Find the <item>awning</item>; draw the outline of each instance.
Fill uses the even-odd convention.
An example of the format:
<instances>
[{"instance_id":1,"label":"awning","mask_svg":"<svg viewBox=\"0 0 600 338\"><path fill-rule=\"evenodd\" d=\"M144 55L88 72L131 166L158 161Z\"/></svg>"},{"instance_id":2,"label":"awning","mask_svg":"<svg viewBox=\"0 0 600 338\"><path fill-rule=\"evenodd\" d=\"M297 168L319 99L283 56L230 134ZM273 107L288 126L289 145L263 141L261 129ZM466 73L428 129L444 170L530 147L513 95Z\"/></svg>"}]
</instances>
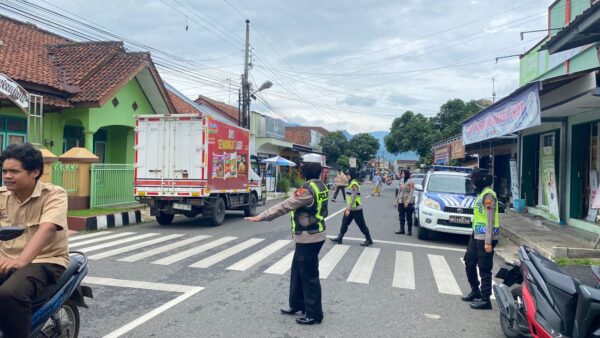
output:
<instances>
[{"instance_id":1,"label":"awning","mask_svg":"<svg viewBox=\"0 0 600 338\"><path fill-rule=\"evenodd\" d=\"M545 44L540 47L541 50L548 49L549 53L553 54L600 41L600 2L597 2L591 6L579 15L566 27L550 38Z\"/></svg>"},{"instance_id":2,"label":"awning","mask_svg":"<svg viewBox=\"0 0 600 338\"><path fill-rule=\"evenodd\" d=\"M463 122L462 133L462 140L465 145L501 136L541 124L541 114L539 92L539 83L535 82L518 89L513 93L494 104L486 108Z\"/></svg>"}]
</instances>

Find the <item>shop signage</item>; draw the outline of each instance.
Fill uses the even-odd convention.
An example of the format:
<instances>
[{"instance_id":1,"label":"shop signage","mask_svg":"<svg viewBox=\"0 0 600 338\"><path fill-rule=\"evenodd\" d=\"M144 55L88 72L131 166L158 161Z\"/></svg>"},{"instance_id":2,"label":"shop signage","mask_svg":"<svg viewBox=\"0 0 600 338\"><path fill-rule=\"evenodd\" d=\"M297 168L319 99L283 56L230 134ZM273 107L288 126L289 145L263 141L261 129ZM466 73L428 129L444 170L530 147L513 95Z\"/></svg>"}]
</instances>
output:
<instances>
[{"instance_id":1,"label":"shop signage","mask_svg":"<svg viewBox=\"0 0 600 338\"><path fill-rule=\"evenodd\" d=\"M17 83L4 74L0 73L0 96L4 96L13 102L22 110L26 113L28 113L29 103L29 96L27 92Z\"/></svg>"},{"instance_id":2,"label":"shop signage","mask_svg":"<svg viewBox=\"0 0 600 338\"><path fill-rule=\"evenodd\" d=\"M349 160L349 167L352 168L356 168L357 166L356 162L356 158L354 157L350 157Z\"/></svg>"},{"instance_id":3,"label":"shop signage","mask_svg":"<svg viewBox=\"0 0 600 338\"><path fill-rule=\"evenodd\" d=\"M463 159L465 156L465 147L462 141L460 139L453 142L452 141L451 148L451 158L454 159Z\"/></svg>"},{"instance_id":4,"label":"shop signage","mask_svg":"<svg viewBox=\"0 0 600 338\"><path fill-rule=\"evenodd\" d=\"M462 142L466 145L504 135L508 134L534 126L541 125L541 115L538 83L534 83L530 85L522 88L496 104L487 108L472 118L463 123L462 134Z\"/></svg>"},{"instance_id":5,"label":"shop signage","mask_svg":"<svg viewBox=\"0 0 600 338\"><path fill-rule=\"evenodd\" d=\"M518 178L517 161L515 160L511 160L509 161L510 169L511 191L513 201L520 198L519 182Z\"/></svg>"},{"instance_id":6,"label":"shop signage","mask_svg":"<svg viewBox=\"0 0 600 338\"><path fill-rule=\"evenodd\" d=\"M446 145L436 148L434 151L434 164L443 165L448 163L450 158L450 145Z\"/></svg>"},{"instance_id":7,"label":"shop signage","mask_svg":"<svg viewBox=\"0 0 600 338\"><path fill-rule=\"evenodd\" d=\"M549 218L552 220L558 222L559 220L559 210L557 188L555 170L555 160L554 147L550 146L546 147L543 147L542 156L542 180L544 196L544 205L548 206Z\"/></svg>"}]
</instances>

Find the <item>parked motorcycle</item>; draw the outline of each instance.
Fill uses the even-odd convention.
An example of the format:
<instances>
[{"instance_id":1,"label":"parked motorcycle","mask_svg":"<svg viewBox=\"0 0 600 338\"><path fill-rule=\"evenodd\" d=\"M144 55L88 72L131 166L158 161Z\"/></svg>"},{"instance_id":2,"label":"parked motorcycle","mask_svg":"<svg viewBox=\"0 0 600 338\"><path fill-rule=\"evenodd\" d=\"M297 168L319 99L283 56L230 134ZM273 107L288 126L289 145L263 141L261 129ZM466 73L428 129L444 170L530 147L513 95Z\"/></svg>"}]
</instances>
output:
<instances>
[{"instance_id":1,"label":"parked motorcycle","mask_svg":"<svg viewBox=\"0 0 600 338\"><path fill-rule=\"evenodd\" d=\"M55 285L49 286L47 290L36 298L33 303L33 312L29 337L57 337L74 338L78 336L80 325L79 307L87 307L83 297L93 298L91 287L81 286L81 282L86 275L89 268L86 256L80 252L70 252L70 264ZM20 227L0 227L0 241L7 241L18 237L24 232L24 228ZM4 337L0 331L0 338Z\"/></svg>"},{"instance_id":2,"label":"parked motorcycle","mask_svg":"<svg viewBox=\"0 0 600 338\"><path fill-rule=\"evenodd\" d=\"M519 262L514 264L508 263L506 267L501 268L496 277L504 281L492 287L500 310L500 322L502 330L506 337L532 337L536 338L569 337L577 338L590 337L600 337L600 291L596 288L582 284L579 280L567 274L556 264L546 258L536 251L522 245L519 249ZM595 267L592 271L596 280L600 281L600 271Z\"/></svg>"}]
</instances>

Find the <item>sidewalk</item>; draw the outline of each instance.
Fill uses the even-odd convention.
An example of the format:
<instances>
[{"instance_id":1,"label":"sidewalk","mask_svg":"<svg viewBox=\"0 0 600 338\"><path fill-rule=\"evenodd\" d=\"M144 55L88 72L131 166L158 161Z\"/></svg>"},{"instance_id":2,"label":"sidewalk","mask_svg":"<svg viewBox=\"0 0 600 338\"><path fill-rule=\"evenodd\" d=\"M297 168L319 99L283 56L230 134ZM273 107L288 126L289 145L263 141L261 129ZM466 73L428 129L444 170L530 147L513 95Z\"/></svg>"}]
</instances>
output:
<instances>
[{"instance_id":1,"label":"sidewalk","mask_svg":"<svg viewBox=\"0 0 600 338\"><path fill-rule=\"evenodd\" d=\"M594 249L594 245L598 235L571 227L567 227L558 225L527 213L518 213L512 210L507 210L505 214L500 214L501 234L502 235L518 245L526 245L537 250L550 259L557 258L600 258L600 249Z\"/></svg>"}]
</instances>

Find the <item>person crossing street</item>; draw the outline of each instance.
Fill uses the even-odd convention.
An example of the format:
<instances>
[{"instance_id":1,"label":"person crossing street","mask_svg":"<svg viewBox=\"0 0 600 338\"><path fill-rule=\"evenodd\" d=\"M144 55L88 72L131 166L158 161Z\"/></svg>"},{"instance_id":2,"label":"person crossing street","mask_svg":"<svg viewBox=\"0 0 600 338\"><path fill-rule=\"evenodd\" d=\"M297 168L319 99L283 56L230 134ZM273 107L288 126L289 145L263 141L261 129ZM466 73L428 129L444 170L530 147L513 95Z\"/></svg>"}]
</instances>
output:
<instances>
[{"instance_id":1,"label":"person crossing street","mask_svg":"<svg viewBox=\"0 0 600 338\"><path fill-rule=\"evenodd\" d=\"M342 170L340 170L337 175L335 180L336 188L335 192L331 200L332 202L336 202L337 196L340 191L342 192L342 196L344 201L346 198L346 194L345 192L348 182L346 175Z\"/></svg>"},{"instance_id":2,"label":"person crossing street","mask_svg":"<svg viewBox=\"0 0 600 338\"><path fill-rule=\"evenodd\" d=\"M333 243L341 244L344 236L353 220L354 220L365 237L365 241L359 245L364 246L371 246L373 243L369 229L366 224L364 217L360 194L360 186L357 180L358 173L354 170L350 170L350 181L346 197L347 205L344 214L340 231L337 237L330 239Z\"/></svg>"},{"instance_id":3,"label":"person crossing street","mask_svg":"<svg viewBox=\"0 0 600 338\"><path fill-rule=\"evenodd\" d=\"M473 232L469 241L466 253L464 257L465 267L467 278L471 288L471 292L467 295L462 297L463 301L471 302L470 307L477 310L488 309L492 309L490 298L492 290L492 273L494 253L494 249L498 241L499 227L499 222L498 201L495 193L492 189L493 179L487 170L478 168L474 168L471 174L471 181L478 195L474 203L473 208L474 216L472 224ZM477 269L481 278L481 286L478 278Z\"/></svg>"},{"instance_id":4,"label":"person crossing street","mask_svg":"<svg viewBox=\"0 0 600 338\"><path fill-rule=\"evenodd\" d=\"M318 255L326 239L325 229L326 231L325 218L328 214L328 190L325 184L319 179L322 171L321 156L317 154L307 154L302 157L303 161L301 168L302 174L307 181L302 187L298 188L290 198L268 209L257 216L244 218L251 222L270 221L291 211L291 225L292 236L295 242L295 250L292 261L289 300L289 308L281 309L280 312L285 315L293 315L299 312L304 313L304 317L295 319L297 324L310 325L321 323L323 316L321 300L321 287L319 277L319 262Z\"/></svg>"}]
</instances>

